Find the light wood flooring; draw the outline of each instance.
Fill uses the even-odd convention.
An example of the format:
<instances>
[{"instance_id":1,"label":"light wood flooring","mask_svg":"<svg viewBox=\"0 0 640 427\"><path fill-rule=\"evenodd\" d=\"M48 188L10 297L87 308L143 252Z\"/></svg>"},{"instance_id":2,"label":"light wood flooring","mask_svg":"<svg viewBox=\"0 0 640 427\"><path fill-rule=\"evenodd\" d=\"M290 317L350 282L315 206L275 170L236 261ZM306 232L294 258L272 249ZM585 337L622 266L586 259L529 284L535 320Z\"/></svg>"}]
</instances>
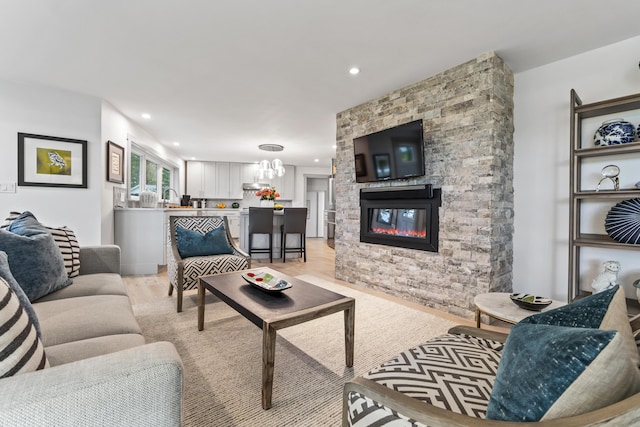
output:
<instances>
[{"instance_id":1,"label":"light wood flooring","mask_svg":"<svg viewBox=\"0 0 640 427\"><path fill-rule=\"evenodd\" d=\"M335 278L335 254L334 249L328 246L325 238L307 238L307 260L306 264L301 258L288 258L286 262L274 258L273 263L269 263L269 260L252 260L252 267L267 266L290 276L297 276L305 274L312 275L340 285L352 288L384 298L455 322L459 324L476 325L473 321L455 316L436 310L387 294L353 285ZM175 299L175 291L172 297L168 296L169 284L166 269L155 275L147 275L125 276L124 278L131 300L133 304L143 304L170 298ZM489 326L482 325L485 328L504 331L504 329L493 325ZM185 291L185 295L196 294L197 290Z\"/></svg>"}]
</instances>

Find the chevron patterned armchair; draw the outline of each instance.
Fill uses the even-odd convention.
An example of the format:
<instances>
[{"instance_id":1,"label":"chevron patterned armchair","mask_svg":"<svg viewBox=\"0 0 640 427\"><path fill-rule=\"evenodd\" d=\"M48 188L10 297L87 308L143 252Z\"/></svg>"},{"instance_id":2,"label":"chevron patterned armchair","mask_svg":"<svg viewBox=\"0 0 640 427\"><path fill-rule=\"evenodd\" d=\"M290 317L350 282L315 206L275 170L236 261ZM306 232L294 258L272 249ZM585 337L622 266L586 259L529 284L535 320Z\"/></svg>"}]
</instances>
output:
<instances>
[{"instance_id":1,"label":"chevron patterned armchair","mask_svg":"<svg viewBox=\"0 0 640 427\"><path fill-rule=\"evenodd\" d=\"M167 244L167 269L170 283L168 295L172 295L174 287L177 292L177 311L182 312L183 291L197 288L199 277L249 269L251 265L250 256L237 247L230 234L226 217L216 216L170 216ZM181 234L189 233L196 238L188 240L191 244L201 236L206 244L213 241L205 237L216 234L218 241L213 243L217 249L221 244L227 250L207 252L206 248L210 248L211 245L203 245L200 249L191 247L189 252L199 253L195 256L188 256L184 248L178 249L178 227ZM219 228L220 232L216 233Z\"/></svg>"},{"instance_id":2,"label":"chevron patterned armchair","mask_svg":"<svg viewBox=\"0 0 640 427\"><path fill-rule=\"evenodd\" d=\"M618 350L612 351L609 356L614 360L611 364L619 362L631 367L629 371L613 374L624 378L609 393L616 393L616 389L626 389L628 397L608 400L613 403L606 404L600 389L605 387L597 377L610 375L595 361L591 363L600 374L588 370L580 371L578 380L567 389L558 400L567 398L575 406L551 404L553 409L573 412L575 414L556 418L546 416L538 420L505 420L487 419L488 407L494 404L492 389L499 373L498 366L502 357L514 358L515 350L506 349L508 334L465 326L456 326L445 334L405 351L377 367L345 384L343 394L343 427L393 426L422 427L513 427L523 425L535 425L552 427L615 426L640 426L640 391L627 386L632 380L623 377L637 378L637 364L633 361L637 350L621 345L628 353ZM523 351L527 362L514 364L516 373L502 378L502 383L507 389L507 400L523 396L521 404L512 402L506 409L513 411L523 408L524 417L540 408L537 404L553 394L546 380L558 372L551 367L562 364L554 361L563 357L549 356L549 345L534 351ZM525 368L537 352L544 363L541 368L529 375L523 374ZM640 314L629 320L634 337L640 337ZM589 331L583 333L613 336L615 330ZM584 357L584 351L577 356L564 358L572 363L580 357ZM578 404L583 399L593 399L595 404ZM523 387L521 383L529 381L539 387ZM566 375L561 373L551 381L557 387L557 379ZM579 339L578 348L584 343ZM579 391L582 385L586 390Z\"/></svg>"}]
</instances>

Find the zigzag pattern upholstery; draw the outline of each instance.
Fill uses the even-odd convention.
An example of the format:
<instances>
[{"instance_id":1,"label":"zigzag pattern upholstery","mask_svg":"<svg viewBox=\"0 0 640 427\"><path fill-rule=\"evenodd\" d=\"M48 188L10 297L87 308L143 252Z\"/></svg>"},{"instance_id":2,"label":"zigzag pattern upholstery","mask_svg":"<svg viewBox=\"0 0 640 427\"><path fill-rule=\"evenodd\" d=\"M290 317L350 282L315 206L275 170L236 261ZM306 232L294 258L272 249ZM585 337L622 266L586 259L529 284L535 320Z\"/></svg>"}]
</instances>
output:
<instances>
[{"instance_id":1,"label":"zigzag pattern upholstery","mask_svg":"<svg viewBox=\"0 0 640 427\"><path fill-rule=\"evenodd\" d=\"M362 376L378 383L426 403L461 414L479 418L485 418L486 411L501 355L503 344L498 342L462 334L445 334L404 352ZM359 393L351 392L347 398L349 426L365 426L404 425L419 426L423 425L405 417Z\"/></svg>"},{"instance_id":2,"label":"zigzag pattern upholstery","mask_svg":"<svg viewBox=\"0 0 640 427\"><path fill-rule=\"evenodd\" d=\"M167 270L170 283L169 290L170 296L175 288L177 292L177 311L182 312L182 291L197 288L199 278L203 276L250 269L250 259L248 255L237 247L228 230L227 218L219 216L170 216L167 244ZM214 229L223 227L229 244L233 250L233 254L216 255L182 258L177 250L176 237L176 226L178 226L205 234Z\"/></svg>"}]
</instances>

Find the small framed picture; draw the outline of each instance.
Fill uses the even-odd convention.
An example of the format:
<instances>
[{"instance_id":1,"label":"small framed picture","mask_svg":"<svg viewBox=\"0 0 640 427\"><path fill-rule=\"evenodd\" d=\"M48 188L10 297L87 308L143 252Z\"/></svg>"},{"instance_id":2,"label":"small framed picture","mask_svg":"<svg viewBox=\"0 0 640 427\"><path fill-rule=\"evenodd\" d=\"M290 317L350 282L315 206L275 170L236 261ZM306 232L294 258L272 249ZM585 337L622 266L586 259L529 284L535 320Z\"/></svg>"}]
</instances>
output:
<instances>
[{"instance_id":1,"label":"small framed picture","mask_svg":"<svg viewBox=\"0 0 640 427\"><path fill-rule=\"evenodd\" d=\"M367 174L366 164L364 154L360 153L355 155L355 172L357 177L366 176Z\"/></svg>"},{"instance_id":2,"label":"small framed picture","mask_svg":"<svg viewBox=\"0 0 640 427\"><path fill-rule=\"evenodd\" d=\"M376 178L381 179L391 178L391 169L390 158L389 154L376 154L373 156L376 170Z\"/></svg>"},{"instance_id":3,"label":"small framed picture","mask_svg":"<svg viewBox=\"0 0 640 427\"><path fill-rule=\"evenodd\" d=\"M107 141L107 181L122 184L124 183L124 148L121 146L111 141Z\"/></svg>"},{"instance_id":4,"label":"small framed picture","mask_svg":"<svg viewBox=\"0 0 640 427\"><path fill-rule=\"evenodd\" d=\"M24 133L18 133L18 186L27 186L60 187L79 188L87 188L87 140L81 140Z\"/></svg>"}]
</instances>

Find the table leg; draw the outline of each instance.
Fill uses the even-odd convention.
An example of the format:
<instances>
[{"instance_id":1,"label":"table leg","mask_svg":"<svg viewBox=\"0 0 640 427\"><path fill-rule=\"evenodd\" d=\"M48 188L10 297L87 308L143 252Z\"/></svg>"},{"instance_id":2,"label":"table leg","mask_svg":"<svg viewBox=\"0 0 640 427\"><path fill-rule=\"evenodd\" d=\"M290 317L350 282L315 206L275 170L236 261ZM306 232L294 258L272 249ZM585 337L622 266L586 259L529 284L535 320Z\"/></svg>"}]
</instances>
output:
<instances>
[{"instance_id":1,"label":"table leg","mask_svg":"<svg viewBox=\"0 0 640 427\"><path fill-rule=\"evenodd\" d=\"M354 357L354 340L355 318L355 301L353 301L349 308L345 309L344 314L345 336L345 351L346 367L353 367Z\"/></svg>"},{"instance_id":2,"label":"table leg","mask_svg":"<svg viewBox=\"0 0 640 427\"><path fill-rule=\"evenodd\" d=\"M276 337L276 330L264 321L263 326L263 356L262 379L262 406L265 410L271 407L273 383Z\"/></svg>"},{"instance_id":3,"label":"table leg","mask_svg":"<svg viewBox=\"0 0 640 427\"><path fill-rule=\"evenodd\" d=\"M475 313L476 326L477 328L481 328L481 313L479 309L477 307Z\"/></svg>"},{"instance_id":4,"label":"table leg","mask_svg":"<svg viewBox=\"0 0 640 427\"><path fill-rule=\"evenodd\" d=\"M205 291L204 287L199 280L198 287L198 331L202 331L204 327L204 321L205 301Z\"/></svg>"}]
</instances>

